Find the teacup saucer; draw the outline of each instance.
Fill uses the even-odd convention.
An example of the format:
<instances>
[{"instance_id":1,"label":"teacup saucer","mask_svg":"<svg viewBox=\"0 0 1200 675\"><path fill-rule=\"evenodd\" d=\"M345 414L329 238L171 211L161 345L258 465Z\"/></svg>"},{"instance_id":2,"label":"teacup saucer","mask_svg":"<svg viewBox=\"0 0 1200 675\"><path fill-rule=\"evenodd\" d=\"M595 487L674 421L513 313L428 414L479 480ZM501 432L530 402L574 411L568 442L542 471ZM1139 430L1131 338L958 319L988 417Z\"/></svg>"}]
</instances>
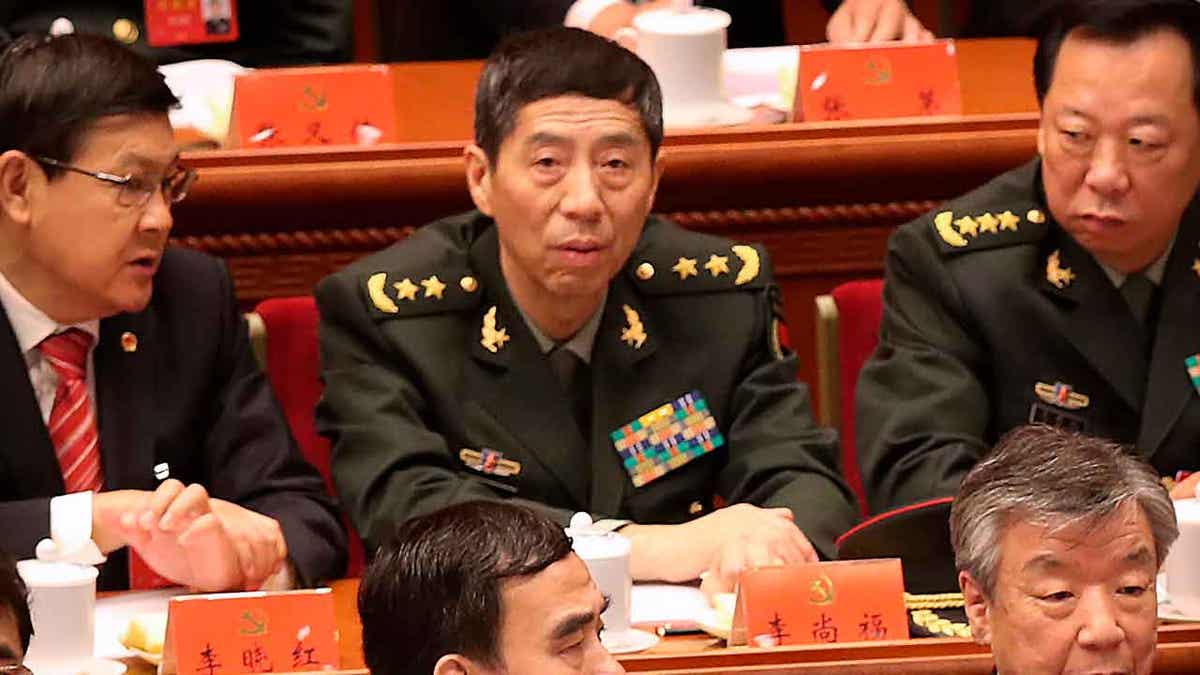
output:
<instances>
[{"instance_id":1,"label":"teacup saucer","mask_svg":"<svg viewBox=\"0 0 1200 675\"><path fill-rule=\"evenodd\" d=\"M604 630L601 634L602 645L612 654L622 654L639 652L650 648L658 644L660 638L655 634L632 628L621 631Z\"/></svg>"},{"instance_id":2,"label":"teacup saucer","mask_svg":"<svg viewBox=\"0 0 1200 675\"><path fill-rule=\"evenodd\" d=\"M38 675L123 675L127 669L127 665L120 661L102 658L95 658L89 660L69 665L40 665L35 662L26 661L25 665L34 673Z\"/></svg>"}]
</instances>

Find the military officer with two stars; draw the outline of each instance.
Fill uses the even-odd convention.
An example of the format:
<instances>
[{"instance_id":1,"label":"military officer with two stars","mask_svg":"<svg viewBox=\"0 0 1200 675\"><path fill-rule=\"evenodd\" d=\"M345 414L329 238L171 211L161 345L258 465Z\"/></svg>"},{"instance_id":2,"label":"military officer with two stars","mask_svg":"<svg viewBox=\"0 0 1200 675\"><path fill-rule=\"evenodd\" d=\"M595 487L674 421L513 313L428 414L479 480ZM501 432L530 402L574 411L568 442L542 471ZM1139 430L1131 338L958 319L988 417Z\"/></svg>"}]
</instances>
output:
<instances>
[{"instance_id":1,"label":"military officer with two stars","mask_svg":"<svg viewBox=\"0 0 1200 675\"><path fill-rule=\"evenodd\" d=\"M430 223L402 242L325 279L317 288L325 391L318 409L318 427L334 443L333 474L347 511L370 546L385 536L396 521L465 500L517 500L549 514L565 526L575 512L588 512L600 527L618 530L632 541L631 569L635 578L682 581L704 576L711 590L730 589L741 569L832 556L832 540L854 522L852 496L837 472L835 432L815 426L805 385L796 381L797 359L778 338L779 296L764 249L681 229L649 214L661 170L661 94L653 74L636 55L592 33L560 27L510 39L487 61L477 96L476 143L466 150L466 178L477 211Z\"/></svg>"},{"instance_id":2,"label":"military officer with two stars","mask_svg":"<svg viewBox=\"0 0 1200 675\"><path fill-rule=\"evenodd\" d=\"M1172 496L1194 495L1197 477L1182 479L1200 465L1200 353L1200 210L1195 194L1200 180L1200 93L1194 80L1200 51L1200 4L1190 0L1119 3L1072 0L1040 39L1035 67L1041 111L1036 159L898 229L889 243L879 346L860 374L856 417L859 458L871 507L875 512L955 492L962 477L1004 432L1026 423L1042 423L1110 438L1137 449L1168 479L1181 479Z\"/></svg>"}]
</instances>

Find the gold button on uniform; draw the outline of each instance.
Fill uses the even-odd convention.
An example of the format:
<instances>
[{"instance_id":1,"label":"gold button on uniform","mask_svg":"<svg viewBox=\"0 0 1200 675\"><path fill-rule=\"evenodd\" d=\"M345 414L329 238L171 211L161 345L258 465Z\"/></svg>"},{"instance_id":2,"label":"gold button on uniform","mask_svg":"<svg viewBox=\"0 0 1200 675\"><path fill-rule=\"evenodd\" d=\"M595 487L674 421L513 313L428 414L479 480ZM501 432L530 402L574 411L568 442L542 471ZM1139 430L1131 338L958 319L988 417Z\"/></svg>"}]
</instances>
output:
<instances>
[{"instance_id":1,"label":"gold button on uniform","mask_svg":"<svg viewBox=\"0 0 1200 675\"><path fill-rule=\"evenodd\" d=\"M636 276L641 280L646 281L654 277L655 271L653 265L647 262L643 262L637 267Z\"/></svg>"},{"instance_id":2,"label":"gold button on uniform","mask_svg":"<svg viewBox=\"0 0 1200 675\"><path fill-rule=\"evenodd\" d=\"M688 510L689 515L697 515L703 512L704 508L703 504L699 501L694 501L689 505Z\"/></svg>"},{"instance_id":3,"label":"gold button on uniform","mask_svg":"<svg viewBox=\"0 0 1200 675\"><path fill-rule=\"evenodd\" d=\"M468 293L472 293L476 291L478 287L478 282L473 276L463 276L460 281L460 286L462 290Z\"/></svg>"},{"instance_id":4,"label":"gold button on uniform","mask_svg":"<svg viewBox=\"0 0 1200 675\"><path fill-rule=\"evenodd\" d=\"M115 20L112 26L112 35L119 41L125 44L132 44L136 42L140 35L140 31L137 26L132 20L125 18Z\"/></svg>"}]
</instances>

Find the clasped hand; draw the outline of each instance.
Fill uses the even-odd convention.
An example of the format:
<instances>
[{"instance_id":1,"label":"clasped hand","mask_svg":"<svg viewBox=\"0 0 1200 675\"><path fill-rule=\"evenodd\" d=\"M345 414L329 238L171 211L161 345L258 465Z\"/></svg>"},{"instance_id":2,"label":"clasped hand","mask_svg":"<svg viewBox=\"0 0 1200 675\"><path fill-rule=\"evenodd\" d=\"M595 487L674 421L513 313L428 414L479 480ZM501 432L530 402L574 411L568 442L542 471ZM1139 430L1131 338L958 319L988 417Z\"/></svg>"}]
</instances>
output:
<instances>
[{"instance_id":1,"label":"clasped hand","mask_svg":"<svg viewBox=\"0 0 1200 675\"><path fill-rule=\"evenodd\" d=\"M121 490L99 493L93 498L93 538L104 554L126 545L137 552L151 569L171 581L201 591L255 590L283 567L287 556L287 548L278 521L226 501L210 497L204 487L198 484L185 485L176 479L163 482L155 491Z\"/></svg>"}]
</instances>

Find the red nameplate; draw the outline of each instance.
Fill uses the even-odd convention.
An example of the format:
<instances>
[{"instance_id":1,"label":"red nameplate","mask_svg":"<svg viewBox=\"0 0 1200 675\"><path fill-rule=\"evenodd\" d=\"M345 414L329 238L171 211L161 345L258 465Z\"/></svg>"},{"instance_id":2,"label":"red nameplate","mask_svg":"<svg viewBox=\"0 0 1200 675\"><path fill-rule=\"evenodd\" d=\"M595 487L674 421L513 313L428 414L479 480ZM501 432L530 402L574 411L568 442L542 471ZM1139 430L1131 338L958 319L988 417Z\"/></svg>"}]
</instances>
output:
<instances>
[{"instance_id":1,"label":"red nameplate","mask_svg":"<svg viewBox=\"0 0 1200 675\"><path fill-rule=\"evenodd\" d=\"M397 119L394 76L391 67L384 65L351 65L254 70L236 78L231 138L236 146L248 148L319 145L371 145L395 141L397 137Z\"/></svg>"},{"instance_id":2,"label":"red nameplate","mask_svg":"<svg viewBox=\"0 0 1200 675\"><path fill-rule=\"evenodd\" d=\"M941 40L923 45L889 44L847 48L817 45L800 47L796 100L793 107L795 120L809 122L910 116L959 115L962 109L955 44L953 40Z\"/></svg>"},{"instance_id":3,"label":"red nameplate","mask_svg":"<svg viewBox=\"0 0 1200 675\"><path fill-rule=\"evenodd\" d=\"M167 631L160 674L213 675L239 675L251 673L339 669L339 657L332 590L328 588L274 593L233 593L172 597L169 604Z\"/></svg>"},{"instance_id":4,"label":"red nameplate","mask_svg":"<svg viewBox=\"0 0 1200 675\"><path fill-rule=\"evenodd\" d=\"M747 644L760 647L789 645L909 639L908 617L905 605L901 560L887 559L815 563L791 567L760 568L741 574L729 645Z\"/></svg>"},{"instance_id":5,"label":"red nameplate","mask_svg":"<svg viewBox=\"0 0 1200 675\"><path fill-rule=\"evenodd\" d=\"M236 0L144 0L145 21L148 45L157 47L237 41L239 37Z\"/></svg>"}]
</instances>

